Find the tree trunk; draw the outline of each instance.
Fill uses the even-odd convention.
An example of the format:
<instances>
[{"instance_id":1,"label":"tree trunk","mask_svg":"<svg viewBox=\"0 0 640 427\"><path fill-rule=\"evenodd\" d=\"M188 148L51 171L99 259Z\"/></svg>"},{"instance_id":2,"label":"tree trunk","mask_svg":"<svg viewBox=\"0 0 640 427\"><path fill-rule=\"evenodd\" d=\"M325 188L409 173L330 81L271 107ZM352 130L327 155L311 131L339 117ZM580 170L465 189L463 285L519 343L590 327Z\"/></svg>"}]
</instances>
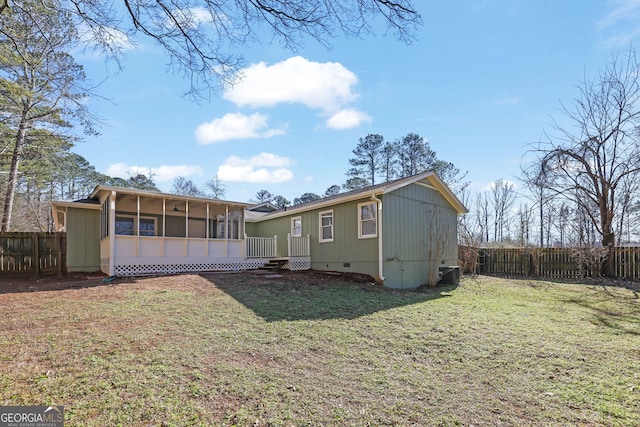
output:
<instances>
[{"instance_id":1,"label":"tree trunk","mask_svg":"<svg viewBox=\"0 0 640 427\"><path fill-rule=\"evenodd\" d=\"M22 155L23 147L27 131L27 124L24 118L20 123L16 137L8 180L3 212L2 224L0 227L0 232L6 232L10 231L12 211L13 207L17 183L18 169L20 159Z\"/></svg>"},{"instance_id":2,"label":"tree trunk","mask_svg":"<svg viewBox=\"0 0 640 427\"><path fill-rule=\"evenodd\" d=\"M613 255L615 244L615 234L611 231L603 233L602 246L607 249L605 257L602 262L601 269L601 275L609 277L615 277L616 273L615 270L614 253Z\"/></svg>"},{"instance_id":3,"label":"tree trunk","mask_svg":"<svg viewBox=\"0 0 640 427\"><path fill-rule=\"evenodd\" d=\"M544 248L544 212L542 200L542 196L541 194L540 201L539 211L540 229L540 248Z\"/></svg>"}]
</instances>

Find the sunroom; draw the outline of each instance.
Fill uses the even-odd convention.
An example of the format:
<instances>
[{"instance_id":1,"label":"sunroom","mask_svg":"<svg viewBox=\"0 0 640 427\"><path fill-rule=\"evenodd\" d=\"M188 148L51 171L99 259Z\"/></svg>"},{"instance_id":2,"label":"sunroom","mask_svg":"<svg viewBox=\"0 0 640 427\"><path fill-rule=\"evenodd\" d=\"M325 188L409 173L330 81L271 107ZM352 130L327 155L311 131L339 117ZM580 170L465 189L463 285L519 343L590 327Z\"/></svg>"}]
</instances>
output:
<instances>
[{"instance_id":1,"label":"sunroom","mask_svg":"<svg viewBox=\"0 0 640 427\"><path fill-rule=\"evenodd\" d=\"M90 198L100 201L100 262L102 271L111 275L159 274L219 270L230 270L257 267L264 263L261 259L247 262L244 245L244 209L249 205L242 203L189 197L113 187L97 186Z\"/></svg>"},{"instance_id":2,"label":"sunroom","mask_svg":"<svg viewBox=\"0 0 640 427\"><path fill-rule=\"evenodd\" d=\"M293 270L308 269L310 265L309 236L280 236L281 242L287 242L284 248L276 235L252 237L246 235L245 221L248 214L263 215L246 209L252 205L245 203L170 194L117 187L97 186L88 199L71 202L52 202L56 231L67 231L67 266L69 271L93 271L98 269L109 275L128 276L156 274L254 269L276 261L279 266Z\"/></svg>"}]
</instances>

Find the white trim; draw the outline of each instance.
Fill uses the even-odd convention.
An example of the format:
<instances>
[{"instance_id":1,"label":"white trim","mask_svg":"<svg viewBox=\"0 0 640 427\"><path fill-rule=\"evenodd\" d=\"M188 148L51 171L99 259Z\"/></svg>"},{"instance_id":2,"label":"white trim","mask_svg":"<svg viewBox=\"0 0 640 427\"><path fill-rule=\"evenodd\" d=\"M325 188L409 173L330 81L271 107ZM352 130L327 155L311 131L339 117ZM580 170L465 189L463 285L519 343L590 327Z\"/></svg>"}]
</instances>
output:
<instances>
[{"instance_id":1,"label":"white trim","mask_svg":"<svg viewBox=\"0 0 640 427\"><path fill-rule=\"evenodd\" d=\"M334 241L334 234L335 230L334 225L335 221L334 210L330 209L331 210L325 210L318 213L319 235L319 243L326 243ZM323 232L324 226L322 222L323 214L331 214L330 219L331 217L331 222L329 226L331 231L331 238L327 239L323 238L324 234Z\"/></svg>"},{"instance_id":2,"label":"white trim","mask_svg":"<svg viewBox=\"0 0 640 427\"><path fill-rule=\"evenodd\" d=\"M108 226L109 234L109 261L108 272L109 276L113 276L115 271L115 227L116 205L116 200L117 192L113 189L107 197L108 203L108 210L109 208L108 216L109 228Z\"/></svg>"},{"instance_id":3,"label":"white trim","mask_svg":"<svg viewBox=\"0 0 640 427\"><path fill-rule=\"evenodd\" d=\"M375 200L371 200L366 202L360 203L357 206L357 213L358 235L358 239L362 239L377 238L378 236L378 205ZM366 206L371 206L374 205L373 213L374 211L376 225L375 230L376 230L375 234L371 234L363 235L362 228L361 207ZM372 199L374 196L372 193ZM370 219L366 221L371 221Z\"/></svg>"},{"instance_id":4,"label":"white trim","mask_svg":"<svg viewBox=\"0 0 640 427\"><path fill-rule=\"evenodd\" d=\"M291 218L290 223L291 236L294 237L301 237L302 235L302 217L300 216L296 216ZM300 225L298 233L296 233L294 225L295 220L299 220Z\"/></svg>"},{"instance_id":5,"label":"white trim","mask_svg":"<svg viewBox=\"0 0 640 427\"><path fill-rule=\"evenodd\" d=\"M384 285L385 278L384 275L383 250L383 243L382 216L382 211L383 205L382 200L375 196L375 194L371 194L371 199L376 201L378 207L377 224L378 236L379 234L378 243L378 271L379 279L382 283Z\"/></svg>"},{"instance_id":6,"label":"white trim","mask_svg":"<svg viewBox=\"0 0 640 427\"><path fill-rule=\"evenodd\" d=\"M57 201L55 202L51 202L51 205L55 207L62 207L82 209L87 209L100 210L102 206L100 203L96 204L94 203L72 202Z\"/></svg>"}]
</instances>

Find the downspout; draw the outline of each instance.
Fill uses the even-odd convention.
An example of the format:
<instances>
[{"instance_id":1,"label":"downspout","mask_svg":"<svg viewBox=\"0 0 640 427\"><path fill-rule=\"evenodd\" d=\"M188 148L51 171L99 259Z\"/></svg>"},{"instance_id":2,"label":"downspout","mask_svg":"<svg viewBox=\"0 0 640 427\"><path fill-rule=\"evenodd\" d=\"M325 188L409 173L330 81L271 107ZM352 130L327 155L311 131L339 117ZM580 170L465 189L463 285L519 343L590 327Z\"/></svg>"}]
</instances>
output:
<instances>
[{"instance_id":1,"label":"downspout","mask_svg":"<svg viewBox=\"0 0 640 427\"><path fill-rule=\"evenodd\" d=\"M382 217L382 200L378 198L374 193L370 196L372 200L377 202L378 210L377 222L378 224L378 271L379 279L384 285L384 281L383 254Z\"/></svg>"}]
</instances>

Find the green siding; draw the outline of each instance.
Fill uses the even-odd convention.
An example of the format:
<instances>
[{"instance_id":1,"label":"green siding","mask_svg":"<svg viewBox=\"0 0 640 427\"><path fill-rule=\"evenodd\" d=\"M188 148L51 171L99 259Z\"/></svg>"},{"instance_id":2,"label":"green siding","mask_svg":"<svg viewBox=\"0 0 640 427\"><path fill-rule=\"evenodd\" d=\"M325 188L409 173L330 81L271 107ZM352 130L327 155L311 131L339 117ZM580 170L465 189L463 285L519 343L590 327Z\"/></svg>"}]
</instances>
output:
<instances>
[{"instance_id":1,"label":"green siding","mask_svg":"<svg viewBox=\"0 0 640 427\"><path fill-rule=\"evenodd\" d=\"M302 216L302 236L310 235L311 269L332 271L355 272L369 274L373 276L377 276L377 239L358 239L358 215L357 204L370 200L364 197L362 200L335 205L331 208L323 208L301 213L295 213L283 217L256 223L247 227L248 235L258 237L267 237L278 236L278 256L287 256L287 235L290 231L292 217ZM319 242L320 231L319 226L320 211L334 210L334 242Z\"/></svg>"},{"instance_id":2,"label":"green siding","mask_svg":"<svg viewBox=\"0 0 640 427\"><path fill-rule=\"evenodd\" d=\"M382 228L383 236L383 270L385 286L401 289L414 288L428 283L430 270L441 265L457 265L457 213L438 191L416 184L411 184L379 197L383 202ZM293 213L287 216L247 225L248 236L267 237L278 236L278 256L287 256L287 235L290 231L291 217L302 216L302 235L310 235L311 268L317 270L363 273L378 279L378 238L358 239L358 204L372 200L366 197L359 200L335 205L330 208L321 208L302 213ZM330 209L334 210L334 242L319 243L319 213Z\"/></svg>"},{"instance_id":3,"label":"green siding","mask_svg":"<svg viewBox=\"0 0 640 427\"><path fill-rule=\"evenodd\" d=\"M255 237L269 237L278 236L278 244L276 256L281 257L287 256L287 234L290 233L290 217L282 217L267 221L253 224L251 227L246 227L248 236ZM306 233L304 221L303 222L303 233ZM249 229L252 229L251 234L249 233Z\"/></svg>"},{"instance_id":4,"label":"green siding","mask_svg":"<svg viewBox=\"0 0 640 427\"><path fill-rule=\"evenodd\" d=\"M383 250L385 285L394 288L414 288L428 283L429 271L441 265L457 265L457 214L447 201L436 191L414 184L396 190L383 196Z\"/></svg>"},{"instance_id":5,"label":"green siding","mask_svg":"<svg viewBox=\"0 0 640 427\"><path fill-rule=\"evenodd\" d=\"M100 270L100 210L69 208L67 212L66 224L67 238L67 271L72 272L94 272Z\"/></svg>"},{"instance_id":6,"label":"green siding","mask_svg":"<svg viewBox=\"0 0 640 427\"><path fill-rule=\"evenodd\" d=\"M248 222L246 222L245 225L245 232L247 236L254 237L263 237L265 236L260 236L256 233L258 233L258 229L257 224Z\"/></svg>"},{"instance_id":7,"label":"green siding","mask_svg":"<svg viewBox=\"0 0 640 427\"><path fill-rule=\"evenodd\" d=\"M313 229L311 244L311 264L313 269L348 272L355 272L368 274L374 277L378 276L378 238L358 239L358 203L370 201L367 197L361 200L333 206L334 216L334 242L319 243L319 213L330 209L320 209L313 211L311 220Z\"/></svg>"}]
</instances>

